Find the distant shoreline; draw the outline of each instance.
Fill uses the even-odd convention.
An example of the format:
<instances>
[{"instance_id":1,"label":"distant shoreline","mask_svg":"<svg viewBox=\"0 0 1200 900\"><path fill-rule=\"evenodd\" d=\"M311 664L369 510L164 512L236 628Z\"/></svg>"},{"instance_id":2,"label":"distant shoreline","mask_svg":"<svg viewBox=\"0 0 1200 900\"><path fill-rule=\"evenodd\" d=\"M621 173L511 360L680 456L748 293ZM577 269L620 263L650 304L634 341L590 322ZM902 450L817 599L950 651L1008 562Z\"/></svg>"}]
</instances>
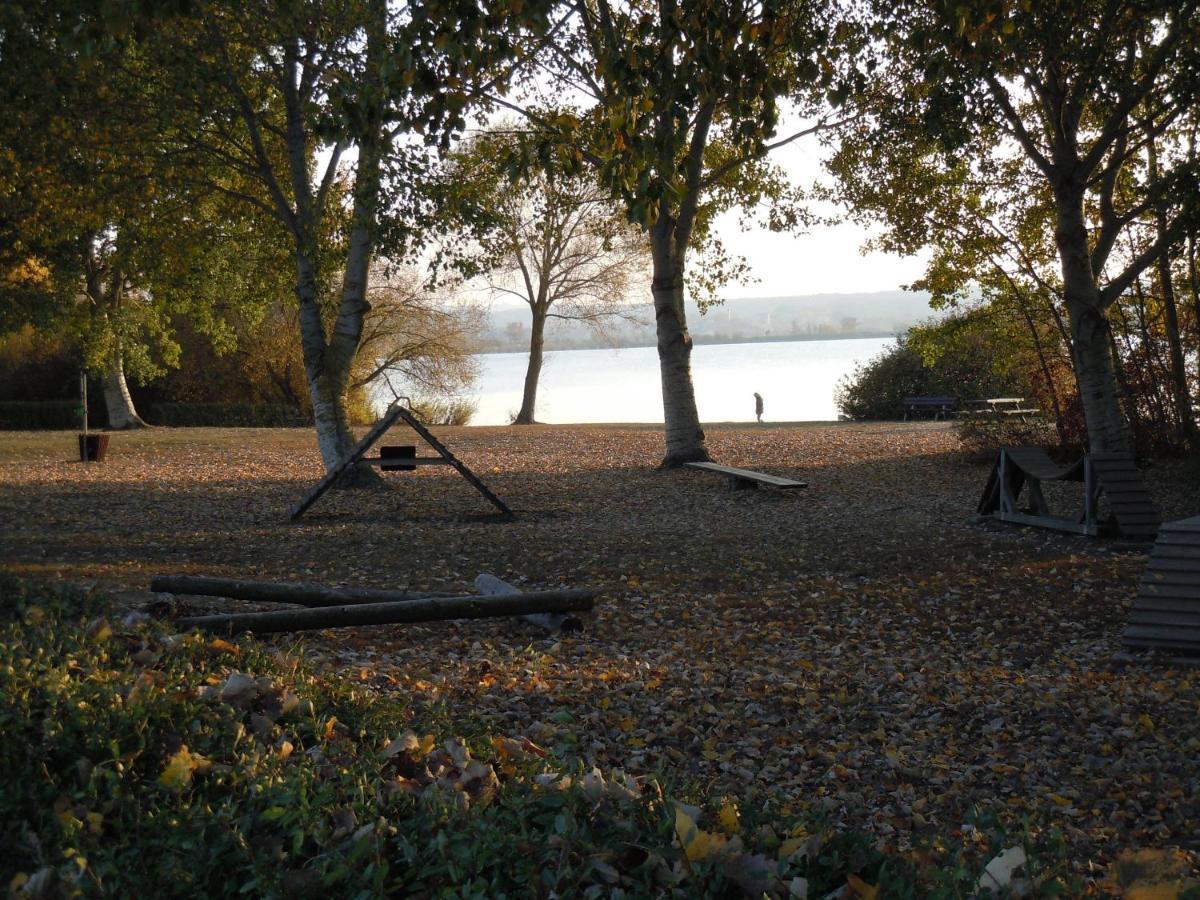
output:
<instances>
[{"instance_id":1,"label":"distant shoreline","mask_svg":"<svg viewBox=\"0 0 1200 900\"><path fill-rule=\"evenodd\" d=\"M815 342L895 338L899 334L894 331L872 331L824 335L769 335L750 337L729 338L708 336L694 336L693 341L696 346L707 346L762 343ZM611 345L590 345L546 346L544 353L581 350L608 350L650 348L657 346L652 341L633 343L623 343ZM512 349L488 349L476 351L479 354L505 354L528 353L527 347Z\"/></svg>"}]
</instances>

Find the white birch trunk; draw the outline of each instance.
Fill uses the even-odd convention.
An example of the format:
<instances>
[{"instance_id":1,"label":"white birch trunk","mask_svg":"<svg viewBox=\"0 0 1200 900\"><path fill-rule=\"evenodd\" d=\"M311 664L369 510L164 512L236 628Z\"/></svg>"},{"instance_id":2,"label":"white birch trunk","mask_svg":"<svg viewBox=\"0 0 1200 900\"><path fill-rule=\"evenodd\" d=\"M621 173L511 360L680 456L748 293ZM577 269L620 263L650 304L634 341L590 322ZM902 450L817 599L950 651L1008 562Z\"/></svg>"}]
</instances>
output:
<instances>
[{"instance_id":1,"label":"white birch trunk","mask_svg":"<svg viewBox=\"0 0 1200 900\"><path fill-rule=\"evenodd\" d=\"M102 378L103 391L110 429L119 430L148 427L137 412L130 394L125 376L122 356L119 346Z\"/></svg>"},{"instance_id":2,"label":"white birch trunk","mask_svg":"<svg viewBox=\"0 0 1200 900\"><path fill-rule=\"evenodd\" d=\"M1103 453L1130 452L1132 448L1126 420L1121 407L1111 349L1111 327L1104 310L1097 280L1093 271L1087 230L1083 214L1082 193L1062 189L1056 193L1057 209L1056 240L1064 282L1066 304L1070 324L1073 362L1088 434L1089 451Z\"/></svg>"}]
</instances>

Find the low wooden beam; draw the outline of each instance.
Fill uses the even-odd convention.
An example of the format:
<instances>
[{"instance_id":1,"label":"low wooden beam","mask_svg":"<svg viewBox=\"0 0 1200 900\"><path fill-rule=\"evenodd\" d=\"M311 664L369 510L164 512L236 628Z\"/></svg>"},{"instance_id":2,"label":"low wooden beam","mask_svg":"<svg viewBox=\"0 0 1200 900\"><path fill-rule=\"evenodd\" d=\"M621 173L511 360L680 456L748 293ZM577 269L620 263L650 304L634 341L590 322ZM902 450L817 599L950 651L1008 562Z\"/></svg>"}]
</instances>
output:
<instances>
[{"instance_id":1,"label":"low wooden beam","mask_svg":"<svg viewBox=\"0 0 1200 900\"><path fill-rule=\"evenodd\" d=\"M466 596L414 599L399 602L358 604L323 608L186 617L175 620L178 626L228 634L246 632L258 634L330 628L498 617L539 613L565 613L592 610L594 593L588 590L576 589L496 596Z\"/></svg>"}]
</instances>

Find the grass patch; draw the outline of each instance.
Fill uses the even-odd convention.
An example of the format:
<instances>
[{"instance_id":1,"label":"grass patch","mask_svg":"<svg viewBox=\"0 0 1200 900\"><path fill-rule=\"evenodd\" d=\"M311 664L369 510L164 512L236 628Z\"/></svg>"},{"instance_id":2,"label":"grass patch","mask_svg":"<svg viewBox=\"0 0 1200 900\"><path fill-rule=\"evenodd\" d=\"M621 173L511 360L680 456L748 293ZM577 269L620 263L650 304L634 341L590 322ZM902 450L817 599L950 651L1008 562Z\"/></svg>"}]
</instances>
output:
<instances>
[{"instance_id":1,"label":"grass patch","mask_svg":"<svg viewBox=\"0 0 1200 900\"><path fill-rule=\"evenodd\" d=\"M695 807L670 799L656 780L573 767L521 737L468 734L441 707L385 701L341 681L312 675L297 659L267 652L253 641L233 643L196 634L180 635L135 613L119 620L101 596L46 588L0 577L0 765L13 789L0 793L0 858L5 881L16 895L230 896L551 896L822 896L843 886L866 897L876 883L891 896L966 896L978 882L979 863L1005 838L973 832L969 841L906 854L888 853L861 834L828 832L813 822L779 822L770 808L743 811L733 797L707 801L686 787L669 793L704 804ZM1037 878L1042 889L1063 884L1054 864Z\"/></svg>"}]
</instances>

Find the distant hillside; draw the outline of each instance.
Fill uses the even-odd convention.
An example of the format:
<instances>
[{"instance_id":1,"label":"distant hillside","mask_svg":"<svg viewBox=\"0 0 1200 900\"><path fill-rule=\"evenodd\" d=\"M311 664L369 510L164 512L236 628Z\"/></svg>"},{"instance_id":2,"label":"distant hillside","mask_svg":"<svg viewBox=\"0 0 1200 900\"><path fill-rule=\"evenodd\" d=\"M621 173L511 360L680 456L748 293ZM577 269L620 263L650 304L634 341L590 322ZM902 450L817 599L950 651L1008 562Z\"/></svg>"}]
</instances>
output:
<instances>
[{"instance_id":1,"label":"distant hillside","mask_svg":"<svg viewBox=\"0 0 1200 900\"><path fill-rule=\"evenodd\" d=\"M689 329L698 343L713 343L769 340L861 337L903 333L913 325L933 315L928 305L928 294L893 290L868 293L827 294L730 299L703 314L690 302L687 311ZM636 322L617 320L600 335L577 323L552 320L548 323L546 341L548 349L592 347L648 346L656 341L650 303L629 308L642 321ZM482 350L495 352L527 350L529 330L527 307L493 308L481 338Z\"/></svg>"}]
</instances>

